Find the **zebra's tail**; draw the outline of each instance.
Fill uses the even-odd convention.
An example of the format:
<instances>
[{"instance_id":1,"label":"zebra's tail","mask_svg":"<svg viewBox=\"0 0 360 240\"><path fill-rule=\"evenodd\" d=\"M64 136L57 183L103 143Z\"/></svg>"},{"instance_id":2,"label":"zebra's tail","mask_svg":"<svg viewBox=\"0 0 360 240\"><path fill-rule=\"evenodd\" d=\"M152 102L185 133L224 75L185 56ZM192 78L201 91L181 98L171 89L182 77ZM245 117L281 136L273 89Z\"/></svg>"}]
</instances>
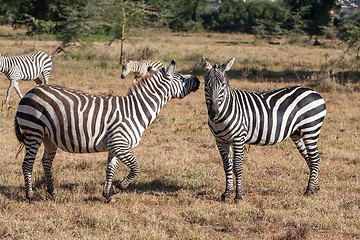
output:
<instances>
[{"instance_id":1,"label":"zebra's tail","mask_svg":"<svg viewBox=\"0 0 360 240\"><path fill-rule=\"evenodd\" d=\"M19 148L15 157L16 160L18 156L20 152L21 152L25 145L24 142L24 134L21 133L17 119L17 118L16 116L14 121L15 129L15 133L17 138L20 143L20 144Z\"/></svg>"}]
</instances>

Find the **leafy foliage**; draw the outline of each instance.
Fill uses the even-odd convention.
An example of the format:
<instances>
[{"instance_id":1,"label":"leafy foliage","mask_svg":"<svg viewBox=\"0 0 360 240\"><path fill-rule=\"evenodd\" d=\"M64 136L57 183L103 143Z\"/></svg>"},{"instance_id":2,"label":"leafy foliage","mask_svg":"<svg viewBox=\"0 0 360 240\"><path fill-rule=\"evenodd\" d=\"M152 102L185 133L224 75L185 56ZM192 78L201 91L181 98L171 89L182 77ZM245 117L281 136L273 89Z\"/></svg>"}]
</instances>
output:
<instances>
[{"instance_id":1,"label":"leafy foliage","mask_svg":"<svg viewBox=\"0 0 360 240\"><path fill-rule=\"evenodd\" d=\"M220 5L219 9L207 15L204 15L204 24L208 29L218 31L229 31L253 32L254 28L256 33L263 31L268 33L275 30L275 34L279 33L281 32L280 27L289 17L289 11L284 3L282 2L257 1L245 2L240 1L232 2L228 1Z\"/></svg>"},{"instance_id":2,"label":"leafy foliage","mask_svg":"<svg viewBox=\"0 0 360 240\"><path fill-rule=\"evenodd\" d=\"M357 58L360 58L359 51L360 53L360 12L358 12L355 16L347 18L344 18L338 22L338 30L340 33L339 35L341 40L345 43L347 47L347 51L353 48L357 49Z\"/></svg>"},{"instance_id":3,"label":"leafy foliage","mask_svg":"<svg viewBox=\"0 0 360 240\"><path fill-rule=\"evenodd\" d=\"M297 12L302 13L302 19L307 22L306 27L306 32L311 35L318 35L321 33L322 27L327 25L330 21L329 11L334 8L336 4L336 0L300 0L302 1L296 0L288 0L286 1L292 12Z\"/></svg>"},{"instance_id":4,"label":"leafy foliage","mask_svg":"<svg viewBox=\"0 0 360 240\"><path fill-rule=\"evenodd\" d=\"M207 0L124 0L120 1L112 0L66 0L62 1L56 0L0 0L0 7L1 21L5 23L11 22L15 26L26 25L30 34L52 33L57 34L65 34L64 39L75 33L74 40L82 35L97 34L105 34L117 39L124 37L126 30L123 34L124 18L128 27L168 27L173 30L181 31L196 30L204 28L212 31L231 32L240 32L255 33L261 38L268 38L291 31L297 34L307 33L314 35L321 33L321 29L330 21L329 10L335 6L335 0L286 0L273 2L264 0L252 1L235 1L225 0L221 1Z\"/></svg>"}]
</instances>

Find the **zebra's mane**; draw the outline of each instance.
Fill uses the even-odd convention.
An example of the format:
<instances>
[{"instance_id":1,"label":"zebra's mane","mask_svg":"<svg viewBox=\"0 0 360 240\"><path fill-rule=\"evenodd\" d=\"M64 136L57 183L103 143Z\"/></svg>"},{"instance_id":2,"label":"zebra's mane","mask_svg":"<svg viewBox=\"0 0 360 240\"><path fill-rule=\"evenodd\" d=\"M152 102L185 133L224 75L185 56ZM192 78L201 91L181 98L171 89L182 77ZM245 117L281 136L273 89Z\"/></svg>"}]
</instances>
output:
<instances>
[{"instance_id":1,"label":"zebra's mane","mask_svg":"<svg viewBox=\"0 0 360 240\"><path fill-rule=\"evenodd\" d=\"M126 62L131 61L140 61L134 57L130 57L126 59Z\"/></svg>"},{"instance_id":2,"label":"zebra's mane","mask_svg":"<svg viewBox=\"0 0 360 240\"><path fill-rule=\"evenodd\" d=\"M137 79L138 80L134 83L133 83L128 92L126 96L133 95L140 93L144 91L144 89L148 89L148 87L149 83L154 82L156 78L154 75L159 74L163 74L163 71L165 71L165 68L160 69L162 70L152 72L148 74Z\"/></svg>"}]
</instances>

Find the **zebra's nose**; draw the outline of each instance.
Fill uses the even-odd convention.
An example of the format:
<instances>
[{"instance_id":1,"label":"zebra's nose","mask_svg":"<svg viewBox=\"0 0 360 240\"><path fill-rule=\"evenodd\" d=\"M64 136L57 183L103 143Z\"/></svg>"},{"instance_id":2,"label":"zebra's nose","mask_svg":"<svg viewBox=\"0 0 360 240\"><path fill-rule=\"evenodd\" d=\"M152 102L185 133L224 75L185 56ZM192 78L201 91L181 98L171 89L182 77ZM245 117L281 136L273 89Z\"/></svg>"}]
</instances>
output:
<instances>
[{"instance_id":1,"label":"zebra's nose","mask_svg":"<svg viewBox=\"0 0 360 240\"><path fill-rule=\"evenodd\" d=\"M126 76L123 74L121 74L121 78L124 79Z\"/></svg>"},{"instance_id":2,"label":"zebra's nose","mask_svg":"<svg viewBox=\"0 0 360 240\"><path fill-rule=\"evenodd\" d=\"M196 76L195 79L195 85L193 90L194 92L198 90L200 85L200 82L198 78Z\"/></svg>"},{"instance_id":3,"label":"zebra's nose","mask_svg":"<svg viewBox=\"0 0 360 240\"><path fill-rule=\"evenodd\" d=\"M213 101L209 100L208 102L207 100L208 114L208 115L211 120L215 120L214 119L216 116L218 112L218 111Z\"/></svg>"}]
</instances>

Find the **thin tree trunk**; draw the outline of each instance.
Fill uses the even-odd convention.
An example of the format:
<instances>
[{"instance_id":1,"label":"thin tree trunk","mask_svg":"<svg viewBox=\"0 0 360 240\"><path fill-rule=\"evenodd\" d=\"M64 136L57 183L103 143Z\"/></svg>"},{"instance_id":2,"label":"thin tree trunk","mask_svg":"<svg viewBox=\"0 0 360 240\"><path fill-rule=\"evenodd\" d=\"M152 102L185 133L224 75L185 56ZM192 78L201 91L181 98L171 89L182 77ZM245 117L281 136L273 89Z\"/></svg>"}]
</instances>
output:
<instances>
[{"instance_id":1,"label":"thin tree trunk","mask_svg":"<svg viewBox=\"0 0 360 240\"><path fill-rule=\"evenodd\" d=\"M121 46L120 61L120 65L124 64L123 63L123 47L124 39L121 39Z\"/></svg>"}]
</instances>

